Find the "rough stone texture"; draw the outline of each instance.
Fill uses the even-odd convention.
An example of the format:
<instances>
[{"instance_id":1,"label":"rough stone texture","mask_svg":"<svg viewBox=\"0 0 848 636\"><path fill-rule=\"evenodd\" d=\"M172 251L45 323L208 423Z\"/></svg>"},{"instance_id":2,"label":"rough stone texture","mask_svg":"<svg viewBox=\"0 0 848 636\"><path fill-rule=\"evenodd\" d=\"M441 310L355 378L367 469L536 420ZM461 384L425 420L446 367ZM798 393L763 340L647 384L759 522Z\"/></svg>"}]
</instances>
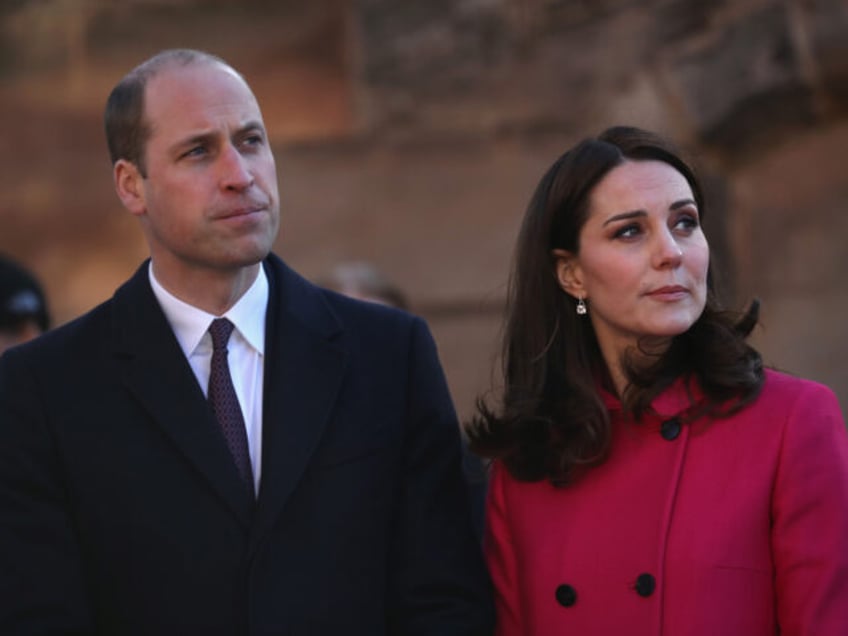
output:
<instances>
[{"instance_id":1,"label":"rough stone texture","mask_svg":"<svg viewBox=\"0 0 848 636\"><path fill-rule=\"evenodd\" d=\"M766 362L830 384L839 394L845 408L848 384L848 339L845 327L848 293L845 276L848 271L848 252L845 248L845 239L848 235L848 216L845 212L848 199L848 180L844 162L839 159L848 143L848 121L822 130L795 136L770 154L748 164L734 174L735 218L730 220L739 262L738 277L740 292L747 296L758 296L763 300L762 328L756 332L755 342L765 354Z\"/></svg>"},{"instance_id":2,"label":"rough stone texture","mask_svg":"<svg viewBox=\"0 0 848 636\"><path fill-rule=\"evenodd\" d=\"M777 126L786 123L812 123L813 117L809 89L803 81L797 52L791 44L786 5L768 5L712 33L705 45L675 61L671 70L693 124L703 136L733 151L757 134L769 134Z\"/></svg>"},{"instance_id":3,"label":"rough stone texture","mask_svg":"<svg viewBox=\"0 0 848 636\"><path fill-rule=\"evenodd\" d=\"M762 297L764 325L755 338L770 363L830 383L848 408L844 318L848 305L844 279L848 181L843 160L848 134L848 7L842 0L390 0L136 0L114 3L97 0L6 0L0 10L0 249L26 262L43 277L61 323L108 297L147 253L134 220L122 210L113 191L101 127L101 108L112 85L132 66L162 47L191 46L221 54L245 74L260 99L277 154L284 212L278 251L307 276L319 278L340 260L371 260L406 290L413 306L433 327L460 414L470 414L475 395L489 387L512 248L524 207L542 172L568 145L613 123L634 123L670 134L688 148L703 171L711 204L706 222L720 271L734 300Z\"/></svg>"}]
</instances>

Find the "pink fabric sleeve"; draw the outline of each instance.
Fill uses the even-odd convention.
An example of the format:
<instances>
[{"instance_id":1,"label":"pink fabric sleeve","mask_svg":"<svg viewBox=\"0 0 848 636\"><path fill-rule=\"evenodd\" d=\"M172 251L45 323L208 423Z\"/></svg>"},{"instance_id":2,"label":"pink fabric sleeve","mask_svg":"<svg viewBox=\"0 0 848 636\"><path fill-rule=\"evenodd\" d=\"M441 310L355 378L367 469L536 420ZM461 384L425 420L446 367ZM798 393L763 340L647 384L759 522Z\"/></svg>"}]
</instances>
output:
<instances>
[{"instance_id":1,"label":"pink fabric sleeve","mask_svg":"<svg viewBox=\"0 0 848 636\"><path fill-rule=\"evenodd\" d=\"M776 597L778 620L782 636L848 636L848 434L835 396L826 386L804 381L795 396L773 411L776 417L783 417L783 437L772 502L772 546L776 576Z\"/></svg>"},{"instance_id":2,"label":"pink fabric sleeve","mask_svg":"<svg viewBox=\"0 0 848 636\"><path fill-rule=\"evenodd\" d=\"M494 587L495 594L496 622L495 636L523 636L527 633L522 623L522 618L520 610L519 589L520 582L517 571L517 560L511 532L509 513L507 509L504 493L504 482L510 478L501 463L495 460L492 467L486 506L486 519L484 541L485 556Z\"/></svg>"}]
</instances>

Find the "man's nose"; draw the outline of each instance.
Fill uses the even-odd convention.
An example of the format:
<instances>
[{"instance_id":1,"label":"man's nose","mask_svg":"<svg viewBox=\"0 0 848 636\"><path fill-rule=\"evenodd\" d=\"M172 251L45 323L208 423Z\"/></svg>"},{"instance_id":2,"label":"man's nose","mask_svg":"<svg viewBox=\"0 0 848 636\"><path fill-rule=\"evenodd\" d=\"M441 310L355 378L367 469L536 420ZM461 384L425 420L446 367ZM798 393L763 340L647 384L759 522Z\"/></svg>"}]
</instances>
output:
<instances>
[{"instance_id":1,"label":"man's nose","mask_svg":"<svg viewBox=\"0 0 848 636\"><path fill-rule=\"evenodd\" d=\"M233 145L227 145L222 151L219 158L220 166L220 170L221 188L231 190L243 190L251 186L254 182L254 177L252 172L250 163L246 157L242 154Z\"/></svg>"}]
</instances>

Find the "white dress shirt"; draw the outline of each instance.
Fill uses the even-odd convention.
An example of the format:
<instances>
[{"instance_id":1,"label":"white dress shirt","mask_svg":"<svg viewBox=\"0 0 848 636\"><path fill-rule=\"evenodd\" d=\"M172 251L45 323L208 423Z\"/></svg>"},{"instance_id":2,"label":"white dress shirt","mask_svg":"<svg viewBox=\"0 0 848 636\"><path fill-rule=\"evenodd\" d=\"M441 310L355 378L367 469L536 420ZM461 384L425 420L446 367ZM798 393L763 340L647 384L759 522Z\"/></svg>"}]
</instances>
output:
<instances>
[{"instance_id":1,"label":"white dress shirt","mask_svg":"<svg viewBox=\"0 0 848 636\"><path fill-rule=\"evenodd\" d=\"M208 391L212 350L212 342L208 329L213 319L224 316L236 326L228 342L228 362L235 390L244 418L254 481L255 493L259 488L261 467L265 326L269 289L267 277L262 266L255 281L234 306L222 316L215 316L186 303L172 295L156 279L149 266L150 282L154 293L164 312L204 394Z\"/></svg>"}]
</instances>

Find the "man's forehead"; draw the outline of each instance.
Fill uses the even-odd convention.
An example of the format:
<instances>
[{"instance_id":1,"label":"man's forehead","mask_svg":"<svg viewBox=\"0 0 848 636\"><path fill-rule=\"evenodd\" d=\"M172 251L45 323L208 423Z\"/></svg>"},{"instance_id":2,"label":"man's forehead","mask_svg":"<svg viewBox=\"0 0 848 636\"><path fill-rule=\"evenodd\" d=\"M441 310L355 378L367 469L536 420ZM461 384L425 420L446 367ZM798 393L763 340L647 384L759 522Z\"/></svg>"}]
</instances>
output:
<instances>
[{"instance_id":1,"label":"man's forehead","mask_svg":"<svg viewBox=\"0 0 848 636\"><path fill-rule=\"evenodd\" d=\"M145 118L150 126L155 129L172 123L181 125L190 120L201 120L206 117L213 118L221 114L246 120L261 120L258 103L249 87L242 77L229 66L215 61L200 61L185 65L175 64L163 69L147 83L145 98Z\"/></svg>"},{"instance_id":2,"label":"man's forehead","mask_svg":"<svg viewBox=\"0 0 848 636\"><path fill-rule=\"evenodd\" d=\"M228 65L214 60L197 60L186 64L175 61L164 66L151 76L146 85L146 96L149 100L154 95L163 92L177 94L185 94L195 92L199 85L207 85L227 83L234 87L238 87L252 97L252 92L243 77Z\"/></svg>"}]
</instances>

